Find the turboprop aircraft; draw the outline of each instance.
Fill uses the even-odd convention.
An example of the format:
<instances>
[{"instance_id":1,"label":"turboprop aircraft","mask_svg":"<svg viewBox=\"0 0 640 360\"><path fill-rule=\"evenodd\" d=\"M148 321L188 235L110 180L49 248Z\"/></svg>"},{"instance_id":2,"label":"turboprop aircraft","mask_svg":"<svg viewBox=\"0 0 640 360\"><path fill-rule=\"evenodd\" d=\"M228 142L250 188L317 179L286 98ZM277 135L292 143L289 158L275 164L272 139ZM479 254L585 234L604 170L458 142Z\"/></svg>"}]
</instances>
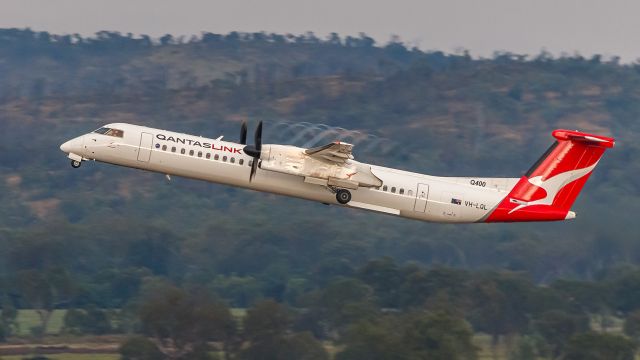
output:
<instances>
[{"instance_id":1,"label":"turboprop aircraft","mask_svg":"<svg viewBox=\"0 0 640 360\"><path fill-rule=\"evenodd\" d=\"M222 136L214 139L123 123L112 123L66 142L59 147L71 160L71 166L78 169L84 161L92 160L166 174L179 176L316 201L322 203L362 209L425 221L462 223L485 222L552 221L570 219L577 215L570 208L606 149L614 146L615 142L613 138L566 130L556 130L552 132L555 142L521 178L443 177L432 176L362 163L354 160L353 145L338 141L320 147L306 148L275 144L262 144L262 121L255 131L254 145L247 145L247 125L243 122L239 143L223 141Z\"/></svg>"}]
</instances>

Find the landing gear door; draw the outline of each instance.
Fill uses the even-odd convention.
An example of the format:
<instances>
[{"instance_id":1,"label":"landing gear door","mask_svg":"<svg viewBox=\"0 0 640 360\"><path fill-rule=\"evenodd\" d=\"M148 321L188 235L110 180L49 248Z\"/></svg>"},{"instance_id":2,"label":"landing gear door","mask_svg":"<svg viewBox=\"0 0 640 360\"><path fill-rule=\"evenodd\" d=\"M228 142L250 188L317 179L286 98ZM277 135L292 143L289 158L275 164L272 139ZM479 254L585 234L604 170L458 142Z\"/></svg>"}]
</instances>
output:
<instances>
[{"instance_id":1,"label":"landing gear door","mask_svg":"<svg viewBox=\"0 0 640 360\"><path fill-rule=\"evenodd\" d=\"M152 134L143 132L141 134L140 142L137 159L140 161L147 162L149 161L151 153L153 137Z\"/></svg>"},{"instance_id":2,"label":"landing gear door","mask_svg":"<svg viewBox=\"0 0 640 360\"><path fill-rule=\"evenodd\" d=\"M416 195L416 198L414 206L414 211L419 212L425 212L426 210L427 201L429 192L429 186L426 184L418 184Z\"/></svg>"}]
</instances>

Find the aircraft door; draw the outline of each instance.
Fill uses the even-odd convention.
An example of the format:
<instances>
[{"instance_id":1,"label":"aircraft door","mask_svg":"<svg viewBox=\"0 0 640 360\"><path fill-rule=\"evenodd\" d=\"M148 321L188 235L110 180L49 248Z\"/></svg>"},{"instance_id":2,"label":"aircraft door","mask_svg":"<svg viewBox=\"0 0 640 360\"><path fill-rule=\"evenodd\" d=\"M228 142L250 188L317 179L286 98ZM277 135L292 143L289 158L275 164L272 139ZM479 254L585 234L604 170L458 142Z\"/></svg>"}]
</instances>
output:
<instances>
[{"instance_id":1,"label":"aircraft door","mask_svg":"<svg viewBox=\"0 0 640 360\"><path fill-rule=\"evenodd\" d=\"M153 139L153 135L149 133L142 132L141 135L140 142L137 159L140 161L147 162L149 161L151 153Z\"/></svg>"},{"instance_id":2,"label":"aircraft door","mask_svg":"<svg viewBox=\"0 0 640 360\"><path fill-rule=\"evenodd\" d=\"M421 212L425 212L426 210L427 201L429 192L429 186L426 184L418 184L417 190L416 193L416 198L414 206L414 211Z\"/></svg>"}]
</instances>

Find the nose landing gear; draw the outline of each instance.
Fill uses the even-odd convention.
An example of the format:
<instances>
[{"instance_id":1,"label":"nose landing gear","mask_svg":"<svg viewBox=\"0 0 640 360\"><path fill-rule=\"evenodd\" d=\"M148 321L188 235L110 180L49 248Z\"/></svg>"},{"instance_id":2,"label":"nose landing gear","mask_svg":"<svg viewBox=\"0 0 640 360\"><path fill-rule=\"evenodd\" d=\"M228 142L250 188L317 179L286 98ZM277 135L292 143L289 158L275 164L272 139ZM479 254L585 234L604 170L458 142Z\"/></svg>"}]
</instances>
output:
<instances>
[{"instance_id":1,"label":"nose landing gear","mask_svg":"<svg viewBox=\"0 0 640 360\"><path fill-rule=\"evenodd\" d=\"M71 160L71 166L74 168L79 168L81 165L82 164L81 161L75 160Z\"/></svg>"},{"instance_id":2,"label":"nose landing gear","mask_svg":"<svg viewBox=\"0 0 640 360\"><path fill-rule=\"evenodd\" d=\"M345 189L338 189L336 193L336 200L341 204L346 204L350 201L352 197L350 191L349 191Z\"/></svg>"}]
</instances>

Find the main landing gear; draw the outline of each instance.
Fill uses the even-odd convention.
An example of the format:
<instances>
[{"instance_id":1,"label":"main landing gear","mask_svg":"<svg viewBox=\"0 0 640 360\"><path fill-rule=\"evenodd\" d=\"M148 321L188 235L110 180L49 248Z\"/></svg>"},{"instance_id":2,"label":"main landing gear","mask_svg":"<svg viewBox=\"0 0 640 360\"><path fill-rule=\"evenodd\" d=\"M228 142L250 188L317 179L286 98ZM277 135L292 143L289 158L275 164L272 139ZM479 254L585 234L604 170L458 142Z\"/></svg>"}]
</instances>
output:
<instances>
[{"instance_id":1,"label":"main landing gear","mask_svg":"<svg viewBox=\"0 0 640 360\"><path fill-rule=\"evenodd\" d=\"M341 204L346 204L351 201L352 196L350 192L351 191L349 191L345 189L340 189L336 191L336 200Z\"/></svg>"},{"instance_id":2,"label":"main landing gear","mask_svg":"<svg viewBox=\"0 0 640 360\"><path fill-rule=\"evenodd\" d=\"M81 165L82 164L81 161L75 160L71 160L71 166L74 168L79 168Z\"/></svg>"}]
</instances>

